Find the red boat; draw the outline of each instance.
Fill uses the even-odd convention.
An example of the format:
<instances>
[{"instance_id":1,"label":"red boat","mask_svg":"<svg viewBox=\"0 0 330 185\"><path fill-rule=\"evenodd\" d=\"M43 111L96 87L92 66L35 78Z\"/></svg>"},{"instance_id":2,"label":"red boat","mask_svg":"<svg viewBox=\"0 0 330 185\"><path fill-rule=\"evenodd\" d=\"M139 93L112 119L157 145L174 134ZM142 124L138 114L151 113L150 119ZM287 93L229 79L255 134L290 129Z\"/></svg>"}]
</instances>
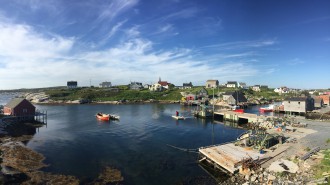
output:
<instances>
[{"instance_id":1,"label":"red boat","mask_svg":"<svg viewBox=\"0 0 330 185\"><path fill-rule=\"evenodd\" d=\"M244 109L236 109L232 111L239 113L244 113Z\"/></svg>"},{"instance_id":2,"label":"red boat","mask_svg":"<svg viewBox=\"0 0 330 185\"><path fill-rule=\"evenodd\" d=\"M271 105L267 107L263 107L259 108L259 111L262 112L272 112L274 108L274 107L275 106Z\"/></svg>"},{"instance_id":3,"label":"red boat","mask_svg":"<svg viewBox=\"0 0 330 185\"><path fill-rule=\"evenodd\" d=\"M96 115L97 119L104 121L109 121L110 117L110 115L109 114L97 113Z\"/></svg>"},{"instance_id":4,"label":"red boat","mask_svg":"<svg viewBox=\"0 0 330 185\"><path fill-rule=\"evenodd\" d=\"M244 113L244 109L240 108L241 107L237 105L233 105L235 106L232 106L232 110L235 112L240 113Z\"/></svg>"},{"instance_id":5,"label":"red boat","mask_svg":"<svg viewBox=\"0 0 330 185\"><path fill-rule=\"evenodd\" d=\"M260 108L259 111L262 112L272 112L273 110L274 109L264 108Z\"/></svg>"}]
</instances>

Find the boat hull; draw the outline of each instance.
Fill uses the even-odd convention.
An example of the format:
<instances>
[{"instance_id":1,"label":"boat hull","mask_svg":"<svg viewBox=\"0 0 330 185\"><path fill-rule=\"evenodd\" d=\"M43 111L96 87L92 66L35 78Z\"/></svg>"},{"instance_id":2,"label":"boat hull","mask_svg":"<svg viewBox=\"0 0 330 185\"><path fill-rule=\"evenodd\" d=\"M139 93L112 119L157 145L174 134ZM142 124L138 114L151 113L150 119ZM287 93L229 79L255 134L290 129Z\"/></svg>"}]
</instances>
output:
<instances>
[{"instance_id":1,"label":"boat hull","mask_svg":"<svg viewBox=\"0 0 330 185\"><path fill-rule=\"evenodd\" d=\"M107 121L111 120L110 119L110 116L105 114L97 114L96 117L98 120Z\"/></svg>"},{"instance_id":2,"label":"boat hull","mask_svg":"<svg viewBox=\"0 0 330 185\"><path fill-rule=\"evenodd\" d=\"M239 113L244 113L244 109L236 109L232 111Z\"/></svg>"},{"instance_id":3,"label":"boat hull","mask_svg":"<svg viewBox=\"0 0 330 185\"><path fill-rule=\"evenodd\" d=\"M177 120L183 120L186 119L182 116L174 116L174 115L171 117Z\"/></svg>"},{"instance_id":4,"label":"boat hull","mask_svg":"<svg viewBox=\"0 0 330 185\"><path fill-rule=\"evenodd\" d=\"M273 112L273 109L264 108L260 108L259 111L262 112Z\"/></svg>"}]
</instances>

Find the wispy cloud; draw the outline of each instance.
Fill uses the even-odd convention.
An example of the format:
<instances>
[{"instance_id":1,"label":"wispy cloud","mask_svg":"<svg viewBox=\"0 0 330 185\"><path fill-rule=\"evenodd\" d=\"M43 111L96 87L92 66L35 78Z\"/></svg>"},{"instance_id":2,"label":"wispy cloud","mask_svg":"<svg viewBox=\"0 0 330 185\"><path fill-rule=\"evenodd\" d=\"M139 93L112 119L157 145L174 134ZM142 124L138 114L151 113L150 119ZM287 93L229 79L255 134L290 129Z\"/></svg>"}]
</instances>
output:
<instances>
[{"instance_id":1,"label":"wispy cloud","mask_svg":"<svg viewBox=\"0 0 330 185\"><path fill-rule=\"evenodd\" d=\"M200 48L209 48L221 50L228 50L239 49L254 48L258 48L270 46L277 44L277 40L275 39L267 39L263 40L245 41L241 41L229 42L220 44L210 45L202 47Z\"/></svg>"},{"instance_id":2,"label":"wispy cloud","mask_svg":"<svg viewBox=\"0 0 330 185\"><path fill-rule=\"evenodd\" d=\"M158 28L158 29L155 33L155 34L159 34L170 31L174 29L172 24L166 24L162 26Z\"/></svg>"},{"instance_id":3,"label":"wispy cloud","mask_svg":"<svg viewBox=\"0 0 330 185\"><path fill-rule=\"evenodd\" d=\"M200 10L195 7L191 7L184 9L171 13L167 15L162 18L164 20L168 20L185 19L195 17L199 11Z\"/></svg>"},{"instance_id":4,"label":"wispy cloud","mask_svg":"<svg viewBox=\"0 0 330 185\"><path fill-rule=\"evenodd\" d=\"M114 25L106 36L100 41L98 43L99 46L102 46L117 33L120 28L128 21L126 20L119 22L115 25Z\"/></svg>"},{"instance_id":5,"label":"wispy cloud","mask_svg":"<svg viewBox=\"0 0 330 185\"><path fill-rule=\"evenodd\" d=\"M311 19L310 19L300 22L300 24L309 24L313 23L326 21L330 20L330 16L322 16L324 17L319 17Z\"/></svg>"},{"instance_id":6,"label":"wispy cloud","mask_svg":"<svg viewBox=\"0 0 330 185\"><path fill-rule=\"evenodd\" d=\"M110 2L101 8L98 18L99 21L107 20L110 21L126 10L127 10L135 6L139 1L137 0L111 0L113 1L108 1Z\"/></svg>"},{"instance_id":7,"label":"wispy cloud","mask_svg":"<svg viewBox=\"0 0 330 185\"><path fill-rule=\"evenodd\" d=\"M129 39L131 38L135 38L140 36L141 32L139 31L139 27L141 26L136 25L132 27L125 30L126 37Z\"/></svg>"},{"instance_id":8,"label":"wispy cloud","mask_svg":"<svg viewBox=\"0 0 330 185\"><path fill-rule=\"evenodd\" d=\"M306 63L305 62L298 58L293 58L295 59L289 60L288 65L294 66L302 64Z\"/></svg>"},{"instance_id":9,"label":"wispy cloud","mask_svg":"<svg viewBox=\"0 0 330 185\"><path fill-rule=\"evenodd\" d=\"M241 58L246 57L255 56L258 54L255 52L252 51L248 52L239 53L231 54L224 54L220 56L225 59L232 58Z\"/></svg>"}]
</instances>

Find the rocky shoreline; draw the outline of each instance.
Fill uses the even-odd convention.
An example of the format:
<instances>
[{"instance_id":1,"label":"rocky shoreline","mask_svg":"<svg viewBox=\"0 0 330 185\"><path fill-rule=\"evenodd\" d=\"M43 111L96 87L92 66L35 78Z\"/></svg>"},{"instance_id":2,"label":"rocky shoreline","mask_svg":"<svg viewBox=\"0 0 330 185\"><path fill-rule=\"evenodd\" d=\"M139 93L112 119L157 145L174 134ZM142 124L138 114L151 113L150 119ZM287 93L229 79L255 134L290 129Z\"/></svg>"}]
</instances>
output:
<instances>
[{"instance_id":1,"label":"rocky shoreline","mask_svg":"<svg viewBox=\"0 0 330 185\"><path fill-rule=\"evenodd\" d=\"M299 121L308 124L308 128L296 128L296 132L287 133L283 133L285 136L296 139L290 142L279 145L275 151L282 147L283 152L281 152L275 157L271 159L267 162L261 165L260 169L248 171L242 174L236 174L220 184L233 184L256 185L262 184L266 185L273 184L286 184L290 185L303 184L325 184L330 183L330 171L324 172L320 176L316 176L319 170L321 161L325 159L324 152L330 153L330 122L323 122L304 119L300 117ZM305 156L316 148L320 148L320 152L318 150L305 160L301 157ZM267 130L270 132L278 132L273 130ZM329 165L326 169L330 169Z\"/></svg>"}]
</instances>

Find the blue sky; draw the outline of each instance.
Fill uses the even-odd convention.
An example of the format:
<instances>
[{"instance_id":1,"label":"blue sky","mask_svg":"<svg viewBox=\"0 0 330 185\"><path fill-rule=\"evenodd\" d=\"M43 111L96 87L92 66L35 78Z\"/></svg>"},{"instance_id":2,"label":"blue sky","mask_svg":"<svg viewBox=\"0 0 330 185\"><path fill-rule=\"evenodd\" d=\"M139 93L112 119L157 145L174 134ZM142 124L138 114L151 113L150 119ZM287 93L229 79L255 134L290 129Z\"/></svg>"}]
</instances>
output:
<instances>
[{"instance_id":1,"label":"blue sky","mask_svg":"<svg viewBox=\"0 0 330 185\"><path fill-rule=\"evenodd\" d=\"M184 0L24 0L0 0L0 89L33 88L66 85L67 80L77 80L80 86L94 85L98 85L101 81L111 81L113 85L128 84L131 80L149 84L156 82L159 77L177 85L191 81L195 85L204 85L207 79L216 79L223 83L234 80L253 85L260 84L272 87L286 86L294 88L330 88L328 77L330 66L330 1L324 0L309 1L303 0L234 0L205 0L201 1Z\"/></svg>"}]
</instances>

